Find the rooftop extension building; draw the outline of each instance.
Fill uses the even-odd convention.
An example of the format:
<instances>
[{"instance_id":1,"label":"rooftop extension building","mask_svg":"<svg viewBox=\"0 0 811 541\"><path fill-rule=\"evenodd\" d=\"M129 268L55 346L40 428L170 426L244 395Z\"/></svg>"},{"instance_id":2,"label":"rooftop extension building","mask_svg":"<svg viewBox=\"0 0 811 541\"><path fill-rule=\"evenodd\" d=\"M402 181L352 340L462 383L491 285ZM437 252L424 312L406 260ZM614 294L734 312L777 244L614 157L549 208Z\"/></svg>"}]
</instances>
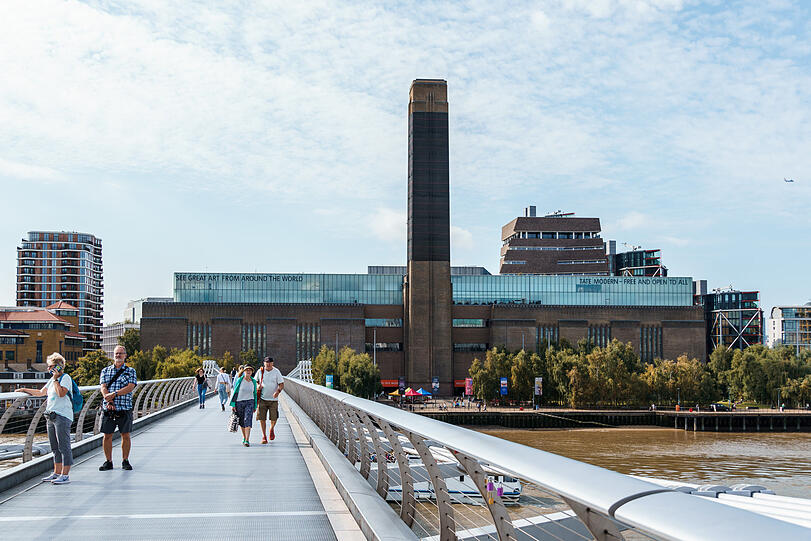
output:
<instances>
[{"instance_id":1,"label":"rooftop extension building","mask_svg":"<svg viewBox=\"0 0 811 541\"><path fill-rule=\"evenodd\" d=\"M499 274L582 275L608 276L609 272L609 265L604 241L600 236L601 231L599 218L587 218L575 217L574 213L564 213L560 211L541 217L536 217L536 207L530 206L524 209L524 217L518 217L502 227L502 243Z\"/></svg>"},{"instance_id":2,"label":"rooftop extension building","mask_svg":"<svg viewBox=\"0 0 811 541\"><path fill-rule=\"evenodd\" d=\"M795 354L799 355L801 351L811 351L811 302L798 306L781 306L773 307L770 316L770 343L771 347L788 346L795 350Z\"/></svg>"}]
</instances>

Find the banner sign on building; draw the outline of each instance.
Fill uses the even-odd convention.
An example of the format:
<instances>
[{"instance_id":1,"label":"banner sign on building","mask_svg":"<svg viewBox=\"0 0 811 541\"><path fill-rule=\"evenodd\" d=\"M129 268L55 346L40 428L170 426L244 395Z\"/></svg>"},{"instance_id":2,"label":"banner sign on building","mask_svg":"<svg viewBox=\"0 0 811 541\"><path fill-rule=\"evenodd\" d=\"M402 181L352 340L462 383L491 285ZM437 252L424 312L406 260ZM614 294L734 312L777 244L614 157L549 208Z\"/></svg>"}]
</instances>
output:
<instances>
[{"instance_id":1,"label":"banner sign on building","mask_svg":"<svg viewBox=\"0 0 811 541\"><path fill-rule=\"evenodd\" d=\"M399 391L401 395L404 394L406 386L405 380L405 376L400 376L399 379Z\"/></svg>"},{"instance_id":2,"label":"banner sign on building","mask_svg":"<svg viewBox=\"0 0 811 541\"><path fill-rule=\"evenodd\" d=\"M325 384L327 388L332 389L334 388L333 383L333 376L332 374L328 374L326 375L325 376Z\"/></svg>"},{"instance_id":3,"label":"banner sign on building","mask_svg":"<svg viewBox=\"0 0 811 541\"><path fill-rule=\"evenodd\" d=\"M500 393L503 397L504 396L508 394L508 382L507 384L508 379L506 377L502 377L500 381Z\"/></svg>"},{"instance_id":4,"label":"banner sign on building","mask_svg":"<svg viewBox=\"0 0 811 541\"><path fill-rule=\"evenodd\" d=\"M439 390L439 378L437 377L433 377L432 380L432 388L434 393L437 393Z\"/></svg>"},{"instance_id":5,"label":"banner sign on building","mask_svg":"<svg viewBox=\"0 0 811 541\"><path fill-rule=\"evenodd\" d=\"M534 390L534 395L537 396L542 396L542 395L543 387L542 389L543 382L543 378L541 377L536 377L535 379Z\"/></svg>"},{"instance_id":6,"label":"banner sign on building","mask_svg":"<svg viewBox=\"0 0 811 541\"><path fill-rule=\"evenodd\" d=\"M473 394L473 390L472 388L473 382L472 378L465 378L465 395L470 396L474 395Z\"/></svg>"},{"instance_id":7,"label":"banner sign on building","mask_svg":"<svg viewBox=\"0 0 811 541\"><path fill-rule=\"evenodd\" d=\"M397 387L398 385L398 380L396 379L381 379L381 385L384 387Z\"/></svg>"}]
</instances>

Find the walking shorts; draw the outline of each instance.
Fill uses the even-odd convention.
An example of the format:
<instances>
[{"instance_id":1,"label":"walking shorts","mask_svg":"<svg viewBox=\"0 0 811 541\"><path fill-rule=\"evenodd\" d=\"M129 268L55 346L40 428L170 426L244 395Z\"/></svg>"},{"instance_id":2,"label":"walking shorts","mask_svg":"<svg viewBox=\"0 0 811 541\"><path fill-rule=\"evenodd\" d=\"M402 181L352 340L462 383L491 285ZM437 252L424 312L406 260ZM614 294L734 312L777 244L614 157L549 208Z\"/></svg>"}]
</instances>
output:
<instances>
[{"instance_id":1,"label":"walking shorts","mask_svg":"<svg viewBox=\"0 0 811 541\"><path fill-rule=\"evenodd\" d=\"M257 418L259 420L266 420L269 412L270 421L277 421L278 417L278 400L265 400L260 398L258 407Z\"/></svg>"},{"instance_id":2,"label":"walking shorts","mask_svg":"<svg viewBox=\"0 0 811 541\"><path fill-rule=\"evenodd\" d=\"M132 428L133 420L133 410L113 410L113 411L104 411L101 426L101 432L105 434L111 434L115 432L116 426L120 433L130 433Z\"/></svg>"}]
</instances>

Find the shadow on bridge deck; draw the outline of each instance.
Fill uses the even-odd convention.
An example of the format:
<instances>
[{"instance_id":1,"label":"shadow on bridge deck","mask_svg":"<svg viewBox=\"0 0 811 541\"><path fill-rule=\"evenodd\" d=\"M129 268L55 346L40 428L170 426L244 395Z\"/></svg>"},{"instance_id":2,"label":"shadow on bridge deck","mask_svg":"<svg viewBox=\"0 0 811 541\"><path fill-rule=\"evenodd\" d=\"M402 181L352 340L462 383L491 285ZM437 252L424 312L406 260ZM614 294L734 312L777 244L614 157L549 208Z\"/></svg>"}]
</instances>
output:
<instances>
[{"instance_id":1,"label":"shadow on bridge deck","mask_svg":"<svg viewBox=\"0 0 811 541\"><path fill-rule=\"evenodd\" d=\"M43 483L24 486L2 495L0 506L0 530L4 539L243 539L327 540L363 538L359 530L353 531L351 525L336 535L332 525L352 518L331 501L323 500L331 508L328 514L322 502L323 494L335 490L326 474L310 473L299 446L308 446L303 438L295 438L282 407L276 429L277 439L268 445L259 445L261 437L256 420L250 449L241 445L241 435L230 433L225 429L230 411L222 412L216 400L209 400L207 409L201 410L193 406L134 434L130 458L134 471L121 471L121 453L118 443L113 451L115 470L102 472L97 469L104 459L101 449L80 457L71 472L71 484L59 486Z\"/></svg>"}]
</instances>

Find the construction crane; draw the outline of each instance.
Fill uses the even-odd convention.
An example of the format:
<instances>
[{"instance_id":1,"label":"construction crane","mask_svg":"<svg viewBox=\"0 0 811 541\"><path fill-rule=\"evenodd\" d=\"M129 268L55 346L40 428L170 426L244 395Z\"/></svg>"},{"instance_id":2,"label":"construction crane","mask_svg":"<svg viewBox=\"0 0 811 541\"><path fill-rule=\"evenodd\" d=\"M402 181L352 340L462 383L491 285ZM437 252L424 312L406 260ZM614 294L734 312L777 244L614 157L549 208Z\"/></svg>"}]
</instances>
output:
<instances>
[{"instance_id":1,"label":"construction crane","mask_svg":"<svg viewBox=\"0 0 811 541\"><path fill-rule=\"evenodd\" d=\"M640 249L643 247L630 244L626 242L623 242L622 245L628 248L630 248L631 251L635 251Z\"/></svg>"}]
</instances>

